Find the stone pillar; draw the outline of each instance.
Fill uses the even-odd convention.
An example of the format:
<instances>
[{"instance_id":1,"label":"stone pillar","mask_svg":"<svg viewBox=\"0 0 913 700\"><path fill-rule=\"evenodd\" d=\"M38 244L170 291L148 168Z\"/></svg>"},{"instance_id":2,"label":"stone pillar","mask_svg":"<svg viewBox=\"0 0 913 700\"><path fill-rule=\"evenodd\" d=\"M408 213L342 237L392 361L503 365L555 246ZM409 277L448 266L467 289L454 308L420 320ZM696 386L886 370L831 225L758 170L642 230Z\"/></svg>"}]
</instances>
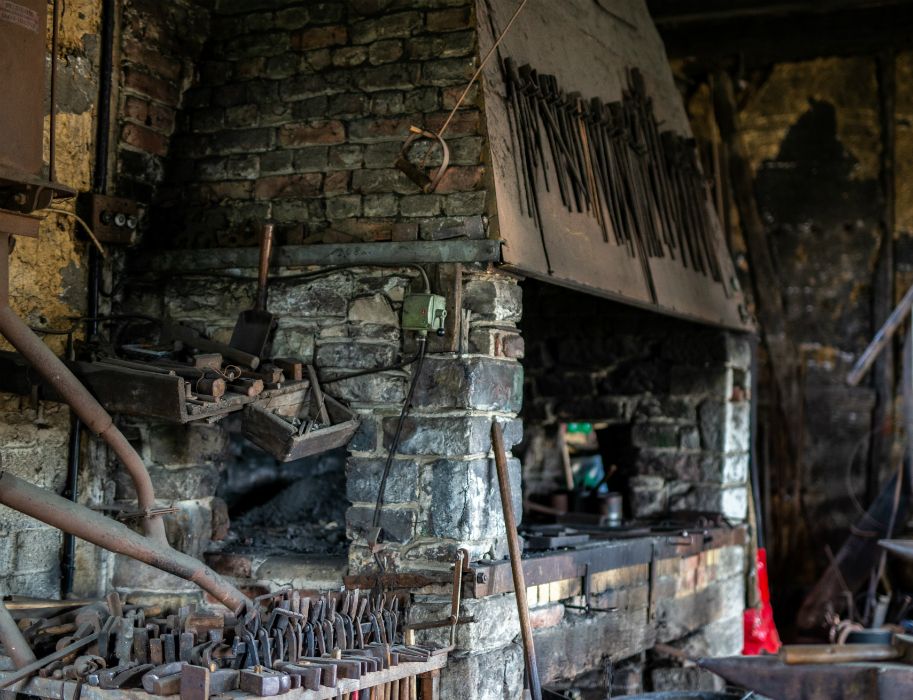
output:
<instances>
[{"instance_id":1,"label":"stone pillar","mask_svg":"<svg viewBox=\"0 0 913 700\"><path fill-rule=\"evenodd\" d=\"M517 417L522 401L523 369L519 362L524 347L516 326L521 314L521 292L514 278L501 274L473 270L463 274L463 306L468 324L466 352L427 355L419 377L410 414L406 420L386 488L381 520L386 543L380 557L388 571L450 570L458 548L467 548L472 559L505 557L506 541L497 478L491 451L490 428L493 420L501 421L508 449L522 438L522 427ZM522 660L519 648L513 641L519 630L513 595L465 601L460 614L474 616L475 622L458 627L457 649L442 677L442 697L515 698L522 687ZM380 477L398 420L399 406L394 404L373 420L351 446L348 467L348 493L352 503L347 520L351 540L350 571L372 572L376 565L364 539L373 517ZM439 620L449 616L450 588L414 595L412 620ZM509 461L515 512L521 516L520 463L512 457ZM445 642L447 631L426 632L427 637Z\"/></svg>"}]
</instances>

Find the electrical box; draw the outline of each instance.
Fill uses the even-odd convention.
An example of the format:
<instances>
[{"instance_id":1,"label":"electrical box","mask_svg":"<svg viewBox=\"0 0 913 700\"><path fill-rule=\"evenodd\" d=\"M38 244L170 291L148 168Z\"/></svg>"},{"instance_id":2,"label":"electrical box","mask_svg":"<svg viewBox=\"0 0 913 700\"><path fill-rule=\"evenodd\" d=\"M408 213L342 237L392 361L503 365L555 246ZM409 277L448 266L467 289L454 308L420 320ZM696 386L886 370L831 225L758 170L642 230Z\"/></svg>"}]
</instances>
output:
<instances>
[{"instance_id":1,"label":"electrical box","mask_svg":"<svg viewBox=\"0 0 913 700\"><path fill-rule=\"evenodd\" d=\"M117 245L133 245L137 243L139 236L139 224L142 212L138 204L135 200L91 193L80 194L78 200L78 209L83 217L87 220L96 236L100 241Z\"/></svg>"},{"instance_id":2,"label":"electrical box","mask_svg":"<svg viewBox=\"0 0 913 700\"><path fill-rule=\"evenodd\" d=\"M48 7L46 0L0 0L0 65L4 71L0 84L0 141L0 180L26 181L40 177L43 165L43 143L45 87L46 27Z\"/></svg>"},{"instance_id":3,"label":"electrical box","mask_svg":"<svg viewBox=\"0 0 913 700\"><path fill-rule=\"evenodd\" d=\"M426 333L432 331L440 335L444 335L444 325L447 313L446 306L446 297L434 294L423 293L419 294L411 294L404 299L402 313L402 329Z\"/></svg>"}]
</instances>

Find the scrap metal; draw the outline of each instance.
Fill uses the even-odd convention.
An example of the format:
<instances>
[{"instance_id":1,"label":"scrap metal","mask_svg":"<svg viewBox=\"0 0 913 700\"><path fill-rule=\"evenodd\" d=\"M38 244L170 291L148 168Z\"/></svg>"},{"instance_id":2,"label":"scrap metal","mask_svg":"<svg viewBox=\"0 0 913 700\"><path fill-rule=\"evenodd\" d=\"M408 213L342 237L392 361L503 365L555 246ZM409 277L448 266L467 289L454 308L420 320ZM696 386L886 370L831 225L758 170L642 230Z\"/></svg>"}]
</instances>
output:
<instances>
[{"instance_id":1,"label":"scrap metal","mask_svg":"<svg viewBox=\"0 0 913 700\"><path fill-rule=\"evenodd\" d=\"M19 611L19 626L29 630L33 646L58 650L11 673L0 673L0 688L25 689L24 683L31 677L68 680L104 689L142 688L151 695L180 695L188 700L207 700L210 696L238 690L266 698L300 688L308 690L333 689L344 699L376 697L368 689L379 686L377 697L413 698L414 677L441 666L449 648L405 643L399 597L356 591L312 597L292 588L257 597L242 611L218 613L188 605L169 615L159 607L126 605L115 592L104 602L94 601L51 618L32 617L32 610Z\"/></svg>"}]
</instances>

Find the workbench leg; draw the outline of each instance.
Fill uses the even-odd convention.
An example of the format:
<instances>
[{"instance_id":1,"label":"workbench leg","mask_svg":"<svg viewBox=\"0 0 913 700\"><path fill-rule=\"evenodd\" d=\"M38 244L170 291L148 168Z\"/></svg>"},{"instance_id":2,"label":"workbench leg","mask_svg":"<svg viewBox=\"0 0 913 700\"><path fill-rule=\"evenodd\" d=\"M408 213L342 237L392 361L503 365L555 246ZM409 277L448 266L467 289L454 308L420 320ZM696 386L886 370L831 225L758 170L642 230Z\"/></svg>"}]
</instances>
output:
<instances>
[{"instance_id":1,"label":"workbench leg","mask_svg":"<svg viewBox=\"0 0 913 700\"><path fill-rule=\"evenodd\" d=\"M439 700L440 684L440 670L436 669L420 675L419 676L421 694L420 696L422 700Z\"/></svg>"}]
</instances>

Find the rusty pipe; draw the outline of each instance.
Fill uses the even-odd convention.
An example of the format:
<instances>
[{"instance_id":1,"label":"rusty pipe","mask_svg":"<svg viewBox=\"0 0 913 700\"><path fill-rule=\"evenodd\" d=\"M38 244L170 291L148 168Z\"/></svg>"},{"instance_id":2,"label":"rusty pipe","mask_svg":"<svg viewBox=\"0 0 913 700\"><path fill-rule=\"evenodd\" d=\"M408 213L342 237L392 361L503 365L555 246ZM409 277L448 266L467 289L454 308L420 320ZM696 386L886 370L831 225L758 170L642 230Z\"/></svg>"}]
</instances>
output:
<instances>
[{"instance_id":1,"label":"rusty pipe","mask_svg":"<svg viewBox=\"0 0 913 700\"><path fill-rule=\"evenodd\" d=\"M109 445L121 461L132 479L136 491L140 510L147 511L155 508L154 488L149 474L141 458L115 425L110 415L45 343L33 333L23 321L0 298L0 332L55 390L85 424ZM143 518L143 528L147 535L162 544L166 544L164 524L160 515ZM6 263L6 246L0 246L0 266ZM7 240L1 233L0 238Z\"/></svg>"},{"instance_id":2,"label":"rusty pipe","mask_svg":"<svg viewBox=\"0 0 913 700\"><path fill-rule=\"evenodd\" d=\"M11 658L16 668L20 669L36 661L37 659L18 626L5 606L0 600L0 638L7 656Z\"/></svg>"},{"instance_id":3,"label":"rusty pipe","mask_svg":"<svg viewBox=\"0 0 913 700\"><path fill-rule=\"evenodd\" d=\"M195 584L233 611L239 610L247 604L248 598L234 586L200 561L165 544L135 532L124 525L94 511L16 477L8 472L0 472L0 503L110 551L130 557Z\"/></svg>"}]
</instances>

